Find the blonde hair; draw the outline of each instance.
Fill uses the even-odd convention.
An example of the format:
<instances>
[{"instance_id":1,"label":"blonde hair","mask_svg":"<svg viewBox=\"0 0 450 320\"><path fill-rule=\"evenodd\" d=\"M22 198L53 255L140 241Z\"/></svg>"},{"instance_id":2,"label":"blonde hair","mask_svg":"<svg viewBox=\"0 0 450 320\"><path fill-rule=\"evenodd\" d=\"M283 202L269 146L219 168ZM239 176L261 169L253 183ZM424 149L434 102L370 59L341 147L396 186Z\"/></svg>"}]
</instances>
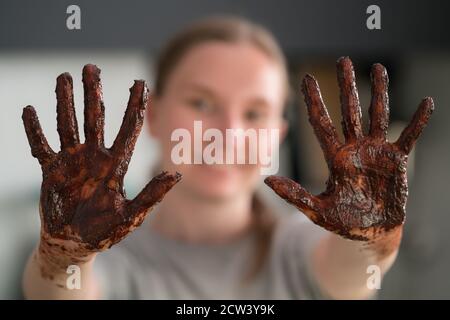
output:
<instances>
[{"instance_id":1,"label":"blonde hair","mask_svg":"<svg viewBox=\"0 0 450 320\"><path fill-rule=\"evenodd\" d=\"M280 68L284 85L284 100L287 100L289 93L289 80L286 62L285 58L280 47L271 33L263 27L242 18L233 16L218 16L205 19L190 25L172 38L162 50L157 60L156 67L156 75L154 93L157 96L162 95L169 78L171 74L178 64L190 49L198 45L214 41L229 43L241 43L253 45L264 53L277 64Z\"/></svg>"},{"instance_id":2,"label":"blonde hair","mask_svg":"<svg viewBox=\"0 0 450 320\"><path fill-rule=\"evenodd\" d=\"M218 16L208 18L190 25L181 32L174 36L162 50L157 60L156 67L156 75L154 92L155 96L161 96L173 71L189 50L198 45L213 41L218 41L228 43L241 43L253 45L264 53L278 65L282 74L282 80L284 83L284 102L286 102L289 96L289 78L285 58L280 47L270 32L261 26L239 17L231 16ZM255 192L253 199L253 203L252 210L255 216L253 227L256 232L257 246L254 252L254 258L243 280L244 284L255 278L263 266L269 253L271 241L275 224L275 217L262 202Z\"/></svg>"}]
</instances>

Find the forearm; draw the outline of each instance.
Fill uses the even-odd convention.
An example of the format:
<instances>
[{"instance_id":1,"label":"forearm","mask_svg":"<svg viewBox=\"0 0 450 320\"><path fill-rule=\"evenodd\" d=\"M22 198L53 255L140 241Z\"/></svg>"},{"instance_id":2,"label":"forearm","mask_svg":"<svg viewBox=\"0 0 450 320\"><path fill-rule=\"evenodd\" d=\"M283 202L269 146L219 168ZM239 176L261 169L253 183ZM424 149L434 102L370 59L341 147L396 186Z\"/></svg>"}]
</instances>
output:
<instances>
[{"instance_id":1,"label":"forearm","mask_svg":"<svg viewBox=\"0 0 450 320\"><path fill-rule=\"evenodd\" d=\"M336 235L332 234L325 238L318 244L313 253L312 261L313 267L313 273L322 291L331 298L338 299L364 299L369 298L375 294L375 289L371 288L367 285L367 281L371 274L367 272L369 266L374 265L379 268L381 277L389 270L396 258L401 238L402 229L401 227L374 241L369 242L353 241L344 239Z\"/></svg>"},{"instance_id":2,"label":"forearm","mask_svg":"<svg viewBox=\"0 0 450 320\"><path fill-rule=\"evenodd\" d=\"M69 261L62 256L60 261L65 261L58 266L54 263L59 257L46 257L41 251L39 245L31 255L28 260L23 276L23 290L25 299L96 299L100 297L99 287L93 271L93 264L95 257L94 255L90 256L82 262L78 262L75 266L79 267L80 283L80 288L71 288L67 286L67 282L71 274L66 272L68 267L64 268L61 266Z\"/></svg>"}]
</instances>

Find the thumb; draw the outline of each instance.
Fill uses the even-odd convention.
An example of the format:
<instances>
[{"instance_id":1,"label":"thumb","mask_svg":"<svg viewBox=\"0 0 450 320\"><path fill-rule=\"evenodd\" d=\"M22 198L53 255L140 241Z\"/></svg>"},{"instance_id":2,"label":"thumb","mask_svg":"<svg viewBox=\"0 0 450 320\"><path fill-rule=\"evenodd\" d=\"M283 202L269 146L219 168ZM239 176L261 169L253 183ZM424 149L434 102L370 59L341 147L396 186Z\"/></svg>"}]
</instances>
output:
<instances>
[{"instance_id":1,"label":"thumb","mask_svg":"<svg viewBox=\"0 0 450 320\"><path fill-rule=\"evenodd\" d=\"M287 202L296 207L306 215L312 221L317 223L318 219L318 213L320 205L320 200L311 194L307 191L298 183L290 179L285 177L273 176L269 176L264 180L265 184L271 188L282 198Z\"/></svg>"}]
</instances>

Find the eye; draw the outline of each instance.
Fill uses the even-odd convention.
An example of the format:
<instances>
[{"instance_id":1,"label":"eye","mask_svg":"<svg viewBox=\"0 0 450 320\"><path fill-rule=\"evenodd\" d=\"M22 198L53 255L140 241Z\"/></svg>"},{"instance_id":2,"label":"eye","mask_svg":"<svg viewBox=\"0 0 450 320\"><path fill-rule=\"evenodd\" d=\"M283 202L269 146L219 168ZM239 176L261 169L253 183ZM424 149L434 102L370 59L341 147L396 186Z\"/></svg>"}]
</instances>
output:
<instances>
[{"instance_id":1,"label":"eye","mask_svg":"<svg viewBox=\"0 0 450 320\"><path fill-rule=\"evenodd\" d=\"M202 98L192 98L191 100L190 98L188 102L190 106L191 106L195 109L200 112L209 113L213 111L213 105L209 100Z\"/></svg>"},{"instance_id":2,"label":"eye","mask_svg":"<svg viewBox=\"0 0 450 320\"><path fill-rule=\"evenodd\" d=\"M260 110L252 109L253 110L248 110L245 114L245 119L249 121L257 121L262 119L265 117L265 113L261 112Z\"/></svg>"}]
</instances>

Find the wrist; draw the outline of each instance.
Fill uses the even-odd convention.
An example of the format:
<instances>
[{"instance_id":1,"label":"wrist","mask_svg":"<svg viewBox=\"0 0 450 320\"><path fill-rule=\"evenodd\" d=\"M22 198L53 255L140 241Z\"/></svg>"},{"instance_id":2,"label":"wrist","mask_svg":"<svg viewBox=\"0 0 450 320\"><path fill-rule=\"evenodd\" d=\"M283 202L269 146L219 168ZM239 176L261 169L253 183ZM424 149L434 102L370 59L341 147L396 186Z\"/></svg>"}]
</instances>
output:
<instances>
[{"instance_id":1,"label":"wrist","mask_svg":"<svg viewBox=\"0 0 450 320\"><path fill-rule=\"evenodd\" d=\"M81 267L94 259L96 253L85 250L80 250L79 246L72 241L55 239L42 236L35 252L35 257L40 269L42 277L48 279L52 279L63 273L66 277L69 266L75 265Z\"/></svg>"},{"instance_id":2,"label":"wrist","mask_svg":"<svg viewBox=\"0 0 450 320\"><path fill-rule=\"evenodd\" d=\"M380 232L375 235L374 238L368 241L364 244L364 248L374 254L378 260L384 259L389 257L397 253L400 246L402 236L403 228L403 224L390 230Z\"/></svg>"}]
</instances>

